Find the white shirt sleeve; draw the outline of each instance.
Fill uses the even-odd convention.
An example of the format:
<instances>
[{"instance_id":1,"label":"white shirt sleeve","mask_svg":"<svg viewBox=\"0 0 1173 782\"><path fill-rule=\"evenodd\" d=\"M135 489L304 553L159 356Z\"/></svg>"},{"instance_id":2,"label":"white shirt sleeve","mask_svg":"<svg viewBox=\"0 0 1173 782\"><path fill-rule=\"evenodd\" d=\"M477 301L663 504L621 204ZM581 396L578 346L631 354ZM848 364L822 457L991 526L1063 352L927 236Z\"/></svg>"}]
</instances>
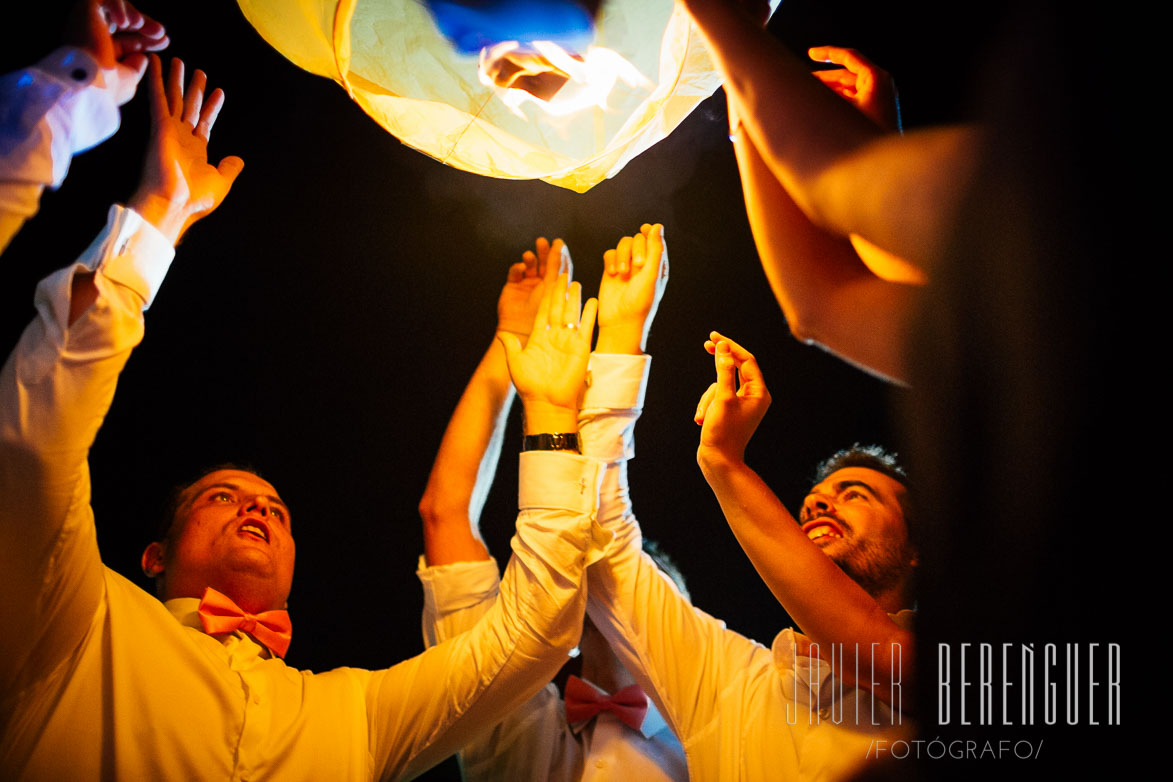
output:
<instances>
[{"instance_id":1,"label":"white shirt sleeve","mask_svg":"<svg viewBox=\"0 0 1173 782\"><path fill-rule=\"evenodd\" d=\"M136 82L125 68L102 69L88 52L74 47L61 47L32 67L0 76L0 251L4 248L23 222L36 213L41 193L46 186L59 187L65 178L72 156L95 146L112 135L119 127L119 103L133 92Z\"/></svg>"},{"instance_id":2,"label":"white shirt sleeve","mask_svg":"<svg viewBox=\"0 0 1173 782\"><path fill-rule=\"evenodd\" d=\"M5 584L0 610L0 697L29 676L38 676L50 669L78 644L102 595L102 575L90 502L88 452L112 400L117 379L132 349L143 338L143 312L166 272L174 252L168 241L134 211L116 206L111 208L107 226L76 263L49 276L38 285L35 300L37 314L0 371L0 568ZM80 271L93 271L98 294L95 303L72 324L68 323L73 275Z\"/></svg>"},{"instance_id":3,"label":"white shirt sleeve","mask_svg":"<svg viewBox=\"0 0 1173 782\"><path fill-rule=\"evenodd\" d=\"M439 762L503 719L550 681L580 637L585 606L584 573L588 560L594 560L607 541L595 521L602 466L597 460L573 454L552 452L525 452L520 455L519 515L510 558L501 579L499 596L474 626L407 661L372 676L367 695L376 775L380 778L410 777Z\"/></svg>"}]
</instances>

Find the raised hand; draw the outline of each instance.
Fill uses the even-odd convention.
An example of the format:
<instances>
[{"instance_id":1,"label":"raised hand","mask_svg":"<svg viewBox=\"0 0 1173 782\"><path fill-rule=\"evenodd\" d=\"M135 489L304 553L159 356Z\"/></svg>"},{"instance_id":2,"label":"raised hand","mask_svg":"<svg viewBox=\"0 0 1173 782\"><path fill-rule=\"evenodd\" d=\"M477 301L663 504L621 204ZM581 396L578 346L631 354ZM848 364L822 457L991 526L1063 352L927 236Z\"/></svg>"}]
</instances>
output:
<instances>
[{"instance_id":1,"label":"raised hand","mask_svg":"<svg viewBox=\"0 0 1173 782\"><path fill-rule=\"evenodd\" d=\"M705 343L705 349L714 356L717 379L703 394L697 408L695 420L702 428L698 456L704 456L706 452L719 455L730 461L743 462L746 446L770 405L771 397L753 355L738 344L714 331Z\"/></svg>"},{"instance_id":2,"label":"raised hand","mask_svg":"<svg viewBox=\"0 0 1173 782\"><path fill-rule=\"evenodd\" d=\"M808 54L812 60L837 64L843 68L814 71L813 75L842 97L851 103L883 129L891 131L901 131L899 105L894 81L889 73L875 65L855 50L829 46L820 46L809 49Z\"/></svg>"},{"instance_id":3,"label":"raised hand","mask_svg":"<svg viewBox=\"0 0 1173 782\"><path fill-rule=\"evenodd\" d=\"M148 63L147 52L157 51L167 47L169 40L163 26L140 12L124 0L80 0L71 11L66 24L65 43L89 51L102 69L115 69L117 73L114 95L118 105L124 104L132 98Z\"/></svg>"},{"instance_id":4,"label":"raised hand","mask_svg":"<svg viewBox=\"0 0 1173 782\"><path fill-rule=\"evenodd\" d=\"M181 60L173 59L166 87L163 82L162 66L158 57L152 55L148 87L151 102L152 134L140 186L129 204L175 242L196 221L209 214L222 202L245 163L237 156L226 157L216 167L208 163L207 150L211 130L224 103L224 92L218 88L205 97L206 75L200 70L195 71L185 94L183 86L184 66Z\"/></svg>"},{"instance_id":5,"label":"raised hand","mask_svg":"<svg viewBox=\"0 0 1173 782\"><path fill-rule=\"evenodd\" d=\"M604 253L604 272L600 283L598 320L599 330L598 353L641 353L645 350L648 332L667 283L669 266L666 245L663 236L663 226L643 224L639 234L621 239L616 248Z\"/></svg>"},{"instance_id":6,"label":"raised hand","mask_svg":"<svg viewBox=\"0 0 1173 782\"><path fill-rule=\"evenodd\" d=\"M591 298L580 311L581 284L569 282L568 274L560 274L552 285L545 285L529 339L523 349L519 336L508 332L499 332L497 336L505 348L510 375L525 406L525 428L527 434L547 432L573 432L577 430L577 413L589 359L591 339L597 312L597 301Z\"/></svg>"},{"instance_id":7,"label":"raised hand","mask_svg":"<svg viewBox=\"0 0 1173 782\"><path fill-rule=\"evenodd\" d=\"M507 281L501 292L497 305L498 315L497 331L509 332L520 336L523 344L530 334L543 293L543 285L552 285L558 274L565 272L572 277L572 264L569 253L562 240L556 239L552 245L543 236L535 241L535 250L525 252L521 261L514 264L509 269Z\"/></svg>"}]
</instances>

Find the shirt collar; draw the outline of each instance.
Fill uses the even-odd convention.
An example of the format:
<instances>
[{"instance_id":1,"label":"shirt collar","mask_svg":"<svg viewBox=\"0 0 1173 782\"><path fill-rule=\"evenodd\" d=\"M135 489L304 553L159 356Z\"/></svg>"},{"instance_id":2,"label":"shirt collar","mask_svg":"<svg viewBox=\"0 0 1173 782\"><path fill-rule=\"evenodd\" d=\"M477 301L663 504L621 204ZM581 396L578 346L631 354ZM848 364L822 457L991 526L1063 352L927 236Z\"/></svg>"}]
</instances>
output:
<instances>
[{"instance_id":1,"label":"shirt collar","mask_svg":"<svg viewBox=\"0 0 1173 782\"><path fill-rule=\"evenodd\" d=\"M181 597L165 601L164 605L180 625L192 628L205 635L198 611L201 602L199 598ZM272 657L270 650L263 644L259 643L250 635L242 631L238 630L221 636L208 636L220 641L225 647L236 646L242 643L246 644L250 647L255 646L257 651L251 656L267 659Z\"/></svg>"}]
</instances>

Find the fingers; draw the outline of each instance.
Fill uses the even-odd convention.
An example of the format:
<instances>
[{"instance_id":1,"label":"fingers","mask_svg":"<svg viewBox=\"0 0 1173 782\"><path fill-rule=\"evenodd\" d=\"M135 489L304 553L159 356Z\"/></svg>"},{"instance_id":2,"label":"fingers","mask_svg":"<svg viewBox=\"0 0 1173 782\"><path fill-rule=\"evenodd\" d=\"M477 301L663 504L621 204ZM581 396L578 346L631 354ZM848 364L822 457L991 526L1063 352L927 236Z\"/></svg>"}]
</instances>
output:
<instances>
[{"instance_id":1,"label":"fingers","mask_svg":"<svg viewBox=\"0 0 1173 782\"><path fill-rule=\"evenodd\" d=\"M541 265L544 265L550 250L550 242L544 237L538 237L535 242L536 255Z\"/></svg>"},{"instance_id":2,"label":"fingers","mask_svg":"<svg viewBox=\"0 0 1173 782\"><path fill-rule=\"evenodd\" d=\"M631 265L633 274L640 272L645 266L647 259L647 238L642 232L632 237L631 252Z\"/></svg>"},{"instance_id":3,"label":"fingers","mask_svg":"<svg viewBox=\"0 0 1173 782\"><path fill-rule=\"evenodd\" d=\"M206 75L201 69L196 69L188 86L184 100L182 121L194 128L201 119L201 109L203 105L203 99L207 81Z\"/></svg>"},{"instance_id":4,"label":"fingers","mask_svg":"<svg viewBox=\"0 0 1173 782\"><path fill-rule=\"evenodd\" d=\"M539 275L539 263L537 255L532 251L526 251L523 255L521 264L522 270L522 275L517 280L509 279L513 282L519 281L523 278L537 278Z\"/></svg>"},{"instance_id":5,"label":"fingers","mask_svg":"<svg viewBox=\"0 0 1173 782\"><path fill-rule=\"evenodd\" d=\"M544 286L544 292L539 304L534 323L534 331L549 328L553 325L551 320L553 308L558 305L558 313L560 315L562 295L566 287L565 275L559 275L554 282L550 283L548 277ZM550 266L548 262L547 266L548 270Z\"/></svg>"},{"instance_id":6,"label":"fingers","mask_svg":"<svg viewBox=\"0 0 1173 782\"><path fill-rule=\"evenodd\" d=\"M703 425L705 419L708 411L717 393L718 384L714 382L706 389L698 403L694 417L694 421L699 425Z\"/></svg>"},{"instance_id":7,"label":"fingers","mask_svg":"<svg viewBox=\"0 0 1173 782\"><path fill-rule=\"evenodd\" d=\"M522 262L518 262L510 265L507 275L507 283L516 283L521 281L524 277L526 273L526 263Z\"/></svg>"},{"instance_id":8,"label":"fingers","mask_svg":"<svg viewBox=\"0 0 1173 782\"><path fill-rule=\"evenodd\" d=\"M559 256L559 268L561 272L565 272L569 279L573 279L573 263L570 252L566 244L562 241Z\"/></svg>"},{"instance_id":9,"label":"fingers","mask_svg":"<svg viewBox=\"0 0 1173 782\"><path fill-rule=\"evenodd\" d=\"M830 69L812 71L812 75L833 89L846 89L855 90L857 83L858 75L844 69Z\"/></svg>"},{"instance_id":10,"label":"fingers","mask_svg":"<svg viewBox=\"0 0 1173 782\"><path fill-rule=\"evenodd\" d=\"M173 57L167 83L167 102L169 114L173 117L180 117L183 107L183 89L184 65L183 61Z\"/></svg>"},{"instance_id":11,"label":"fingers","mask_svg":"<svg viewBox=\"0 0 1173 782\"><path fill-rule=\"evenodd\" d=\"M854 73L859 73L874 70L875 66L857 50L830 46L819 46L808 49L808 56L813 60L821 62L828 62L844 66L848 70Z\"/></svg>"},{"instance_id":12,"label":"fingers","mask_svg":"<svg viewBox=\"0 0 1173 782\"><path fill-rule=\"evenodd\" d=\"M589 347L597 316L598 308L598 299L591 297L583 307L581 319L579 325L579 332L582 338L586 340L588 349Z\"/></svg>"},{"instance_id":13,"label":"fingers","mask_svg":"<svg viewBox=\"0 0 1173 782\"><path fill-rule=\"evenodd\" d=\"M577 328L579 324L581 309L581 297L582 293L581 284L577 282L570 282L568 292L563 302L563 306L560 321L561 324L569 328Z\"/></svg>"},{"instance_id":14,"label":"fingers","mask_svg":"<svg viewBox=\"0 0 1173 782\"><path fill-rule=\"evenodd\" d=\"M615 250L611 249L606 251L604 254L604 261L605 273L610 276L614 276L617 272L617 258Z\"/></svg>"},{"instance_id":15,"label":"fingers","mask_svg":"<svg viewBox=\"0 0 1173 782\"><path fill-rule=\"evenodd\" d=\"M104 20L110 27L112 33L119 29L124 29L130 26L130 21L127 6L123 0L104 0L95 5Z\"/></svg>"},{"instance_id":16,"label":"fingers","mask_svg":"<svg viewBox=\"0 0 1173 782\"><path fill-rule=\"evenodd\" d=\"M163 80L161 60L157 55L151 55L149 64L148 89L152 118L158 120L167 115L167 103L165 89Z\"/></svg>"},{"instance_id":17,"label":"fingers","mask_svg":"<svg viewBox=\"0 0 1173 782\"><path fill-rule=\"evenodd\" d=\"M647 252L648 258L654 263L659 261L660 267L659 272L661 280L666 280L669 275L669 264L662 224L654 224L648 233Z\"/></svg>"},{"instance_id":18,"label":"fingers","mask_svg":"<svg viewBox=\"0 0 1173 782\"><path fill-rule=\"evenodd\" d=\"M737 386L736 382L737 370L736 364L730 352L729 342L722 341L717 344L714 357L717 379L716 384L717 388L716 399L730 399L737 396Z\"/></svg>"},{"instance_id":19,"label":"fingers","mask_svg":"<svg viewBox=\"0 0 1173 782\"><path fill-rule=\"evenodd\" d=\"M540 261L543 265L542 274L542 281L544 286L549 287L553 285L560 271L560 265L557 259L561 253L561 240L556 239L553 244L546 244L544 255L539 244L539 257ZM555 256L551 256L552 251L559 254Z\"/></svg>"},{"instance_id":20,"label":"fingers","mask_svg":"<svg viewBox=\"0 0 1173 782\"><path fill-rule=\"evenodd\" d=\"M211 93L199 112L199 121L195 128L195 134L205 141L210 140L210 133L224 104L225 94L222 89L217 88Z\"/></svg>"},{"instance_id":21,"label":"fingers","mask_svg":"<svg viewBox=\"0 0 1173 782\"><path fill-rule=\"evenodd\" d=\"M631 269L631 256L633 241L631 237L626 236L621 239L616 248L616 274L625 279L629 276Z\"/></svg>"},{"instance_id":22,"label":"fingers","mask_svg":"<svg viewBox=\"0 0 1173 782\"><path fill-rule=\"evenodd\" d=\"M710 341L706 343L706 348L711 353L715 352L709 349L709 345L719 346L720 343L724 342L728 344L730 353L738 363L750 360L754 360L754 355L734 341L713 330L710 334Z\"/></svg>"}]
</instances>

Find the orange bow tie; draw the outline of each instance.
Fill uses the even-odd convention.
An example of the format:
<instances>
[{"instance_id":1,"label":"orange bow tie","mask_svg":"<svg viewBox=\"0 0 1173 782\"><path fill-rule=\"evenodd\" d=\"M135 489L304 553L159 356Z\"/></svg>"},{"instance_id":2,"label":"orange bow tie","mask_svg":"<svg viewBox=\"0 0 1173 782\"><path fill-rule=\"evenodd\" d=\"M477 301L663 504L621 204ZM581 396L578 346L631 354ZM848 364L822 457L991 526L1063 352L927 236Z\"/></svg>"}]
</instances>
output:
<instances>
[{"instance_id":1,"label":"orange bow tie","mask_svg":"<svg viewBox=\"0 0 1173 782\"><path fill-rule=\"evenodd\" d=\"M602 711L610 711L624 723L634 730L639 730L648 709L647 697L638 685L631 685L622 689L610 696L602 695L593 687L578 677L573 675L568 678L565 689L565 705L567 720L571 724L583 721L595 716Z\"/></svg>"},{"instance_id":2,"label":"orange bow tie","mask_svg":"<svg viewBox=\"0 0 1173 782\"><path fill-rule=\"evenodd\" d=\"M269 610L255 615L246 612L227 596L208 586L197 610L205 632L214 635L234 632L239 629L252 635L275 655L283 658L291 642L291 622L286 610Z\"/></svg>"}]
</instances>

